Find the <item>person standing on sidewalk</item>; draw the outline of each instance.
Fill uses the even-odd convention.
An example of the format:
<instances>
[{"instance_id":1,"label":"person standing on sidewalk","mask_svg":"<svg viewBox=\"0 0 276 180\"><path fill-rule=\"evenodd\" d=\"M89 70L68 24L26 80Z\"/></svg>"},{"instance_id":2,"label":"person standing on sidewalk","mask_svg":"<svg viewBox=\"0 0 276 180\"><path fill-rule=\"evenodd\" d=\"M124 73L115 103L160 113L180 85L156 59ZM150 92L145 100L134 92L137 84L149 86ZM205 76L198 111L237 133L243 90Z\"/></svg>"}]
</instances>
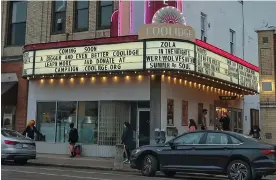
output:
<instances>
[{"instance_id":1,"label":"person standing on sidewalk","mask_svg":"<svg viewBox=\"0 0 276 180\"><path fill-rule=\"evenodd\" d=\"M223 131L230 131L230 119L227 113L228 112L224 112L220 120L221 124L222 122L222 127Z\"/></svg>"},{"instance_id":2,"label":"person standing on sidewalk","mask_svg":"<svg viewBox=\"0 0 276 180\"><path fill-rule=\"evenodd\" d=\"M75 149L75 145L78 141L78 131L75 127L74 129L74 123L70 123L69 127L70 125L70 128L68 141L69 143L69 150L71 154L70 158L71 157L75 157L76 156Z\"/></svg>"},{"instance_id":3,"label":"person standing on sidewalk","mask_svg":"<svg viewBox=\"0 0 276 180\"><path fill-rule=\"evenodd\" d=\"M131 126L129 122L125 122L124 125L124 129L121 140L122 140L122 144L124 145L124 153L125 151L127 156L126 159L122 162L126 163L129 163L130 159L131 151L133 144L133 132Z\"/></svg>"},{"instance_id":4,"label":"person standing on sidewalk","mask_svg":"<svg viewBox=\"0 0 276 180\"><path fill-rule=\"evenodd\" d=\"M197 126L195 120L194 119L190 119L189 122L189 132L193 132L197 130Z\"/></svg>"},{"instance_id":5,"label":"person standing on sidewalk","mask_svg":"<svg viewBox=\"0 0 276 180\"><path fill-rule=\"evenodd\" d=\"M26 128L22 134L25 136L26 136L26 133L28 137L34 140L35 134L36 132L39 136L43 136L42 133L39 132L35 126L36 123L35 120L30 120L28 123Z\"/></svg>"},{"instance_id":6,"label":"person standing on sidewalk","mask_svg":"<svg viewBox=\"0 0 276 180\"><path fill-rule=\"evenodd\" d=\"M203 109L202 114L202 119L201 130L206 130L207 128L206 117L208 110L207 109Z\"/></svg>"}]
</instances>

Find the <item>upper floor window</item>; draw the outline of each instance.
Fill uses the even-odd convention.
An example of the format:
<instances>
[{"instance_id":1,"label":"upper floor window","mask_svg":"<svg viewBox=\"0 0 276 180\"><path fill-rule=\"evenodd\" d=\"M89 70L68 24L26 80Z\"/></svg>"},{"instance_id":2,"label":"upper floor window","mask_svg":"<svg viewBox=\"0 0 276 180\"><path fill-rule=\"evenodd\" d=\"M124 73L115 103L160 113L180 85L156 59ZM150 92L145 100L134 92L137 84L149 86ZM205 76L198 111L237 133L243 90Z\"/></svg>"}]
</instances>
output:
<instances>
[{"instance_id":1,"label":"upper floor window","mask_svg":"<svg viewBox=\"0 0 276 180\"><path fill-rule=\"evenodd\" d=\"M76 1L75 4L75 18L74 27L76 31L87 31L89 26L89 1Z\"/></svg>"},{"instance_id":2,"label":"upper floor window","mask_svg":"<svg viewBox=\"0 0 276 180\"><path fill-rule=\"evenodd\" d=\"M52 33L63 33L65 32L66 24L66 12L67 2L64 0L62 1L53 1L52 10Z\"/></svg>"},{"instance_id":3,"label":"upper floor window","mask_svg":"<svg viewBox=\"0 0 276 180\"><path fill-rule=\"evenodd\" d=\"M230 53L233 54L235 53L235 31L231 29L230 30Z\"/></svg>"},{"instance_id":4,"label":"upper floor window","mask_svg":"<svg viewBox=\"0 0 276 180\"><path fill-rule=\"evenodd\" d=\"M99 1L98 4L97 13L98 11L97 18L97 29L109 29L111 24L111 18L113 11L113 1Z\"/></svg>"},{"instance_id":5,"label":"upper floor window","mask_svg":"<svg viewBox=\"0 0 276 180\"><path fill-rule=\"evenodd\" d=\"M206 42L207 40L207 15L203 13L201 13L201 40Z\"/></svg>"},{"instance_id":6,"label":"upper floor window","mask_svg":"<svg viewBox=\"0 0 276 180\"><path fill-rule=\"evenodd\" d=\"M27 8L27 1L11 1L10 4L10 14L8 32L7 45L24 45L25 43L26 26Z\"/></svg>"}]
</instances>

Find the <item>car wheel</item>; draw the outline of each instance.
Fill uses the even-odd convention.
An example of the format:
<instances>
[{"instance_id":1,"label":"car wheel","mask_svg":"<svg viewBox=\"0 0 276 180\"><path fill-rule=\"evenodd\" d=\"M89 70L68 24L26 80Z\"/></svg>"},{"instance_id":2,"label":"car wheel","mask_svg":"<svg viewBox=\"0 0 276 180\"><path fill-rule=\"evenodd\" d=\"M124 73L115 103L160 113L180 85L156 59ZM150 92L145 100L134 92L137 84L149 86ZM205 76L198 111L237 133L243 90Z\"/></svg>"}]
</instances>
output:
<instances>
[{"instance_id":1,"label":"car wheel","mask_svg":"<svg viewBox=\"0 0 276 180\"><path fill-rule=\"evenodd\" d=\"M171 171L164 171L163 174L164 172L165 176L170 177L174 177L176 173L177 172Z\"/></svg>"},{"instance_id":2,"label":"car wheel","mask_svg":"<svg viewBox=\"0 0 276 180\"><path fill-rule=\"evenodd\" d=\"M155 176L157 169L157 160L154 156L150 155L146 155L143 161L141 170L142 174L142 175L150 177L153 176Z\"/></svg>"},{"instance_id":3,"label":"car wheel","mask_svg":"<svg viewBox=\"0 0 276 180\"><path fill-rule=\"evenodd\" d=\"M250 166L245 162L241 160L233 160L228 166L227 170L228 176L230 180L250 180L252 179L251 170Z\"/></svg>"},{"instance_id":4,"label":"car wheel","mask_svg":"<svg viewBox=\"0 0 276 180\"><path fill-rule=\"evenodd\" d=\"M14 163L17 165L23 165L27 164L27 161L29 160L25 159L17 159L13 161L15 162Z\"/></svg>"}]
</instances>

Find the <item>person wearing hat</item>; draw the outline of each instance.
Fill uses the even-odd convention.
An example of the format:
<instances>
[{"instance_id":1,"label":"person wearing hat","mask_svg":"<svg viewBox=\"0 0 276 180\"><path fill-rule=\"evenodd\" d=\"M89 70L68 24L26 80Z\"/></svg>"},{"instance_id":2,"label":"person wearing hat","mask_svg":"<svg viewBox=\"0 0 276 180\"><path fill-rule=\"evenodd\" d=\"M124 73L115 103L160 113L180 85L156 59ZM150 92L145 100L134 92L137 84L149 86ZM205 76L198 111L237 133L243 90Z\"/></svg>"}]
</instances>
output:
<instances>
[{"instance_id":1,"label":"person wearing hat","mask_svg":"<svg viewBox=\"0 0 276 180\"><path fill-rule=\"evenodd\" d=\"M26 133L29 138L34 139L35 135L34 137L35 133L41 136L43 136L37 129L35 126L36 123L35 120L30 120L28 123L26 128L22 134L25 136L26 136Z\"/></svg>"}]
</instances>

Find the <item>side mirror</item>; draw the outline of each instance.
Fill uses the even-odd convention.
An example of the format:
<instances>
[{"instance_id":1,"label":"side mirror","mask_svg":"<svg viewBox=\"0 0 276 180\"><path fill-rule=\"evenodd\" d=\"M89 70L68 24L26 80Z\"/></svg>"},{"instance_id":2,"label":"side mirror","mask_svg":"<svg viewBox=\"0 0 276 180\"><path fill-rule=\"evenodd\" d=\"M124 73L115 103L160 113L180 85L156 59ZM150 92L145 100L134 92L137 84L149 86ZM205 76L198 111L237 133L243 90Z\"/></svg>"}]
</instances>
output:
<instances>
[{"instance_id":1,"label":"side mirror","mask_svg":"<svg viewBox=\"0 0 276 180\"><path fill-rule=\"evenodd\" d=\"M175 143L172 141L170 141L169 144L172 149L175 149L176 147Z\"/></svg>"}]
</instances>

